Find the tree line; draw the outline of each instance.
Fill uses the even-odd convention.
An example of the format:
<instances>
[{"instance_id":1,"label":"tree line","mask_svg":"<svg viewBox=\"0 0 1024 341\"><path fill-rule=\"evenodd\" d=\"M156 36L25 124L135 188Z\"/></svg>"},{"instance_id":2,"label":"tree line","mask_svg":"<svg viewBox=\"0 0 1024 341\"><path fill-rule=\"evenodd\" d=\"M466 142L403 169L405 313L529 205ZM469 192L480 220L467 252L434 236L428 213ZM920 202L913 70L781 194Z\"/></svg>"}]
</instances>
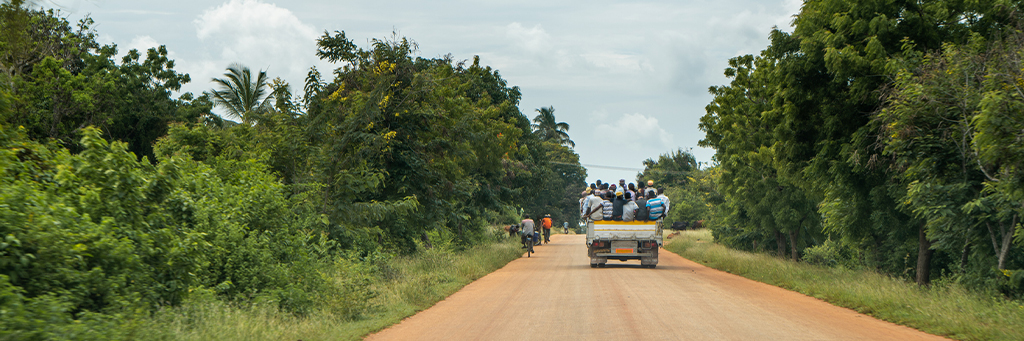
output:
<instances>
[{"instance_id":1,"label":"tree line","mask_svg":"<svg viewBox=\"0 0 1024 341\"><path fill-rule=\"evenodd\" d=\"M376 39L364 50L340 32L326 33L317 40L317 56L339 66L327 75L312 67L300 91L278 78L234 64L202 94L176 94L191 77L176 71L164 45L144 52L132 50L116 62L117 45L99 45L89 17L72 24L58 12L29 9L22 0L0 4L0 189L0 333L19 338L104 338L104 328L161 307L179 305L191 295L212 295L231 302L273 301L282 309L299 315L324 306L351 308L339 314L355 319L372 295L361 281L366 271L350 271L339 277L323 270L342 262L382 268L396 255L413 255L438 243L462 248L494 240L493 225L517 221L520 214L551 214L556 221L576 219L576 194L587 176L568 137L568 125L555 119L554 108L541 108L533 122L519 110L520 91L475 57L472 61L416 57L417 44L405 38ZM231 121L214 114L215 106L227 114Z\"/></svg>"},{"instance_id":2,"label":"tree line","mask_svg":"<svg viewBox=\"0 0 1024 341\"><path fill-rule=\"evenodd\" d=\"M714 97L699 125L706 134L700 145L716 149L714 173L716 191L708 196L715 209L707 214L717 239L734 247L753 250L769 250L794 259L829 259L828 263L868 267L926 285L935 277L1019 298L1024 278L1024 229L1020 223L1024 208L1024 148L1024 99L1021 55L1024 51L1020 1L903 1L873 2L838 0L808 0L793 20L793 31L772 30L769 45L758 54L732 57L725 72L731 83L709 88Z\"/></svg>"}]
</instances>

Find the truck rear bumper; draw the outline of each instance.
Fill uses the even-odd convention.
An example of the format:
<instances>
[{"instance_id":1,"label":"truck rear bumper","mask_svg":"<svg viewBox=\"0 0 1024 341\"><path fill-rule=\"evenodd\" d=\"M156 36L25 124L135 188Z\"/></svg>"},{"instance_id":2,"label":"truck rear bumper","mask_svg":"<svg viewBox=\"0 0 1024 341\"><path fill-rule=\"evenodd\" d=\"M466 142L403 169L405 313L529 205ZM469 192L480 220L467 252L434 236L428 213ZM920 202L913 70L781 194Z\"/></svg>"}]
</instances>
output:
<instances>
[{"instance_id":1,"label":"truck rear bumper","mask_svg":"<svg viewBox=\"0 0 1024 341\"><path fill-rule=\"evenodd\" d=\"M601 257L615 258L624 257L634 257L632 258L649 257L654 256L654 253L595 253L594 256Z\"/></svg>"}]
</instances>

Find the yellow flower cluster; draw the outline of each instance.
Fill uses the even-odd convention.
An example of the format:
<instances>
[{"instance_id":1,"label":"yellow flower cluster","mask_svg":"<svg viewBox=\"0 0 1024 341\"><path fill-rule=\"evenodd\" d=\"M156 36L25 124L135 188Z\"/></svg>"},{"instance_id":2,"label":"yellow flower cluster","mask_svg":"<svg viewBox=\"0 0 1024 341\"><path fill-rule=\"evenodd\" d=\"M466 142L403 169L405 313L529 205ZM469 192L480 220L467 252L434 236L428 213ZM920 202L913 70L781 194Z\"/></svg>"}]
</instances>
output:
<instances>
[{"instance_id":1,"label":"yellow flower cluster","mask_svg":"<svg viewBox=\"0 0 1024 341\"><path fill-rule=\"evenodd\" d=\"M393 73L396 67L396 64L385 61L379 62L373 72L378 75L384 74L388 74Z\"/></svg>"}]
</instances>

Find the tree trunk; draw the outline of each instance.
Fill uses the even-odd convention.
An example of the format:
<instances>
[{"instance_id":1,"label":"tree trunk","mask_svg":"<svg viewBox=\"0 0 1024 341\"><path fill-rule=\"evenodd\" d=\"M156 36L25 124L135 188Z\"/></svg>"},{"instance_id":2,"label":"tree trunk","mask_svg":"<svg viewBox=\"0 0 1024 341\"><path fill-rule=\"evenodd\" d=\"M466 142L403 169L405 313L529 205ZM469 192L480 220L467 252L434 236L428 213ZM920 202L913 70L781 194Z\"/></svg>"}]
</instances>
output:
<instances>
[{"instance_id":1,"label":"tree trunk","mask_svg":"<svg viewBox=\"0 0 1024 341\"><path fill-rule=\"evenodd\" d=\"M775 235L777 243L777 254L780 258L785 256L785 240L781 231L775 231Z\"/></svg>"},{"instance_id":2,"label":"tree trunk","mask_svg":"<svg viewBox=\"0 0 1024 341\"><path fill-rule=\"evenodd\" d=\"M923 226L919 228L919 248L916 272L916 284L924 286L930 284L930 268L931 258L933 250L930 249L932 243L927 239L925 227Z\"/></svg>"},{"instance_id":3,"label":"tree trunk","mask_svg":"<svg viewBox=\"0 0 1024 341\"><path fill-rule=\"evenodd\" d=\"M790 231L789 234L791 250L791 258L794 262L799 261L799 255L797 243L798 231Z\"/></svg>"},{"instance_id":4,"label":"tree trunk","mask_svg":"<svg viewBox=\"0 0 1024 341\"><path fill-rule=\"evenodd\" d=\"M1002 238L1002 243L1001 243L998 255L998 266L997 264L999 270L1005 270L1005 264L1009 249L1011 245L1012 238L1013 226L1008 230L1004 225L1000 224L1000 231Z\"/></svg>"},{"instance_id":5,"label":"tree trunk","mask_svg":"<svg viewBox=\"0 0 1024 341\"><path fill-rule=\"evenodd\" d=\"M994 250L997 254L998 260L997 266L999 270L1005 270L1005 264L1009 249L1012 244L1013 234L1018 218L1015 214L1009 229L1002 223L998 224L1000 229L999 232L999 237L1001 237L1001 242L997 242L996 236L990 224L986 223L991 237Z\"/></svg>"},{"instance_id":6,"label":"tree trunk","mask_svg":"<svg viewBox=\"0 0 1024 341\"><path fill-rule=\"evenodd\" d=\"M971 245L969 237L968 237L964 245L961 257L960 264L959 268L961 273L966 272L966 269L969 258L969 254L971 249Z\"/></svg>"}]
</instances>

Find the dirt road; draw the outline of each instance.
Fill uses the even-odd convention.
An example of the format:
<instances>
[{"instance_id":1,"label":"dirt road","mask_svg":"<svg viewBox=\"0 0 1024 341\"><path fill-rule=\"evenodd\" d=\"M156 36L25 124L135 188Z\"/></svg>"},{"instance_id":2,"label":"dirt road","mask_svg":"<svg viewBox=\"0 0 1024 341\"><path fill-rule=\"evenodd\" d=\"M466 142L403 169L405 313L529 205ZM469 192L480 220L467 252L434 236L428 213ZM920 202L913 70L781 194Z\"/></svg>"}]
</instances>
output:
<instances>
[{"instance_id":1,"label":"dirt road","mask_svg":"<svg viewBox=\"0 0 1024 341\"><path fill-rule=\"evenodd\" d=\"M618 340L918 340L942 338L883 321L803 295L705 267L664 250L660 251L660 263L656 269L639 268L639 261L620 262L611 260L606 268L590 268L582 235L554 235L550 244L538 247L533 257L516 260L499 270L478 280L431 308L367 338L371 340L564 340L587 339Z\"/></svg>"}]
</instances>

